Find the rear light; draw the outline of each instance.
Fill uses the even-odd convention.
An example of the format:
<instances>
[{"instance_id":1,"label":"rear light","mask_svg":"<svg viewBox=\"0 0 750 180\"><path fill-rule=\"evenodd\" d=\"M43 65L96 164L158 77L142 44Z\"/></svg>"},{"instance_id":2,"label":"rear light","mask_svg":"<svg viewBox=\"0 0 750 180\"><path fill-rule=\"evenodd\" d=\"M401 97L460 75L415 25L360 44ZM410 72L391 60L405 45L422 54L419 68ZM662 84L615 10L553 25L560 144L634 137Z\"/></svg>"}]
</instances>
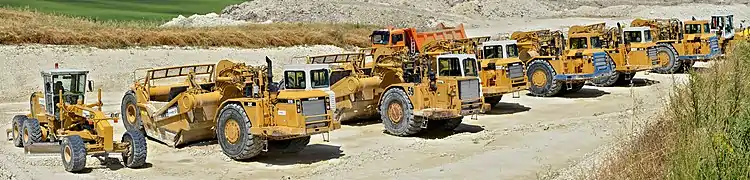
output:
<instances>
[{"instance_id":1,"label":"rear light","mask_svg":"<svg viewBox=\"0 0 750 180\"><path fill-rule=\"evenodd\" d=\"M324 105L325 103L326 110L331 110L330 103L330 98L328 97L327 96L324 100Z\"/></svg>"},{"instance_id":2,"label":"rear light","mask_svg":"<svg viewBox=\"0 0 750 180\"><path fill-rule=\"evenodd\" d=\"M297 113L301 113L302 109L301 101L299 100L295 100L295 104L297 109Z\"/></svg>"}]
</instances>

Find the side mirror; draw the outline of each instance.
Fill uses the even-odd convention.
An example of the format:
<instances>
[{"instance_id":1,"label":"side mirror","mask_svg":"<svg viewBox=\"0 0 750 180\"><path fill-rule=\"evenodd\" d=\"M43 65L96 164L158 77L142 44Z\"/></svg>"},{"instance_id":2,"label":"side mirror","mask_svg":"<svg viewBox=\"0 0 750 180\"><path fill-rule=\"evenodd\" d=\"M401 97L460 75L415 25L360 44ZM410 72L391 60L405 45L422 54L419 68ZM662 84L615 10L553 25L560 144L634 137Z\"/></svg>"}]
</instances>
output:
<instances>
[{"instance_id":1,"label":"side mirror","mask_svg":"<svg viewBox=\"0 0 750 180\"><path fill-rule=\"evenodd\" d=\"M88 80L87 83L87 92L93 92L93 84L94 84L93 80Z\"/></svg>"}]
</instances>

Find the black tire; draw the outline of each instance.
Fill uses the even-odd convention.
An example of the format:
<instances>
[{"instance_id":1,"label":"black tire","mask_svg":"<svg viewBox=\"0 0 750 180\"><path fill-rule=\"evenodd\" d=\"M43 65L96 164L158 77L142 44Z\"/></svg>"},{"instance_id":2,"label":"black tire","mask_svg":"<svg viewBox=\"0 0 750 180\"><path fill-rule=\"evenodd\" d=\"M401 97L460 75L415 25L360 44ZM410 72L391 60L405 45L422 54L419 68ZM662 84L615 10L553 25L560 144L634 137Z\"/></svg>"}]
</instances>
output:
<instances>
[{"instance_id":1,"label":"black tire","mask_svg":"<svg viewBox=\"0 0 750 180\"><path fill-rule=\"evenodd\" d=\"M486 103L490 104L491 108L494 108L502 99L502 95L498 95L498 96L489 97L485 98L485 103Z\"/></svg>"},{"instance_id":2,"label":"black tire","mask_svg":"<svg viewBox=\"0 0 750 180\"><path fill-rule=\"evenodd\" d=\"M593 79L590 81L592 85L599 87L610 87L614 86L618 84L619 80L621 80L622 73L618 72L613 72L612 75L608 76L605 76Z\"/></svg>"},{"instance_id":3,"label":"black tire","mask_svg":"<svg viewBox=\"0 0 750 180\"><path fill-rule=\"evenodd\" d=\"M122 153L123 162L127 168L135 168L142 167L146 163L147 153L147 147L146 138L141 133L132 131L127 131L123 136L121 142L131 144L126 151Z\"/></svg>"},{"instance_id":4,"label":"black tire","mask_svg":"<svg viewBox=\"0 0 750 180\"><path fill-rule=\"evenodd\" d=\"M381 119L386 131L390 134L398 136L407 136L415 134L420 132L425 121L415 118L413 114L413 107L408 97L404 91L398 88L393 88L386 91L383 96L379 110L380 110ZM398 103L402 110L400 119L398 122L394 122L389 116L388 114L391 103Z\"/></svg>"},{"instance_id":5,"label":"black tire","mask_svg":"<svg viewBox=\"0 0 750 180\"><path fill-rule=\"evenodd\" d=\"M310 136L304 136L306 137L302 137L291 139L275 141L269 141L269 149L271 149L282 152L283 153L297 153L301 151L309 144L310 140Z\"/></svg>"},{"instance_id":6,"label":"black tire","mask_svg":"<svg viewBox=\"0 0 750 180\"><path fill-rule=\"evenodd\" d=\"M23 137L24 121L28 119L27 116L23 115L17 115L13 117L12 128L12 135L14 146L19 147L23 147Z\"/></svg>"},{"instance_id":7,"label":"black tire","mask_svg":"<svg viewBox=\"0 0 750 180\"><path fill-rule=\"evenodd\" d=\"M250 128L252 125L244 109L239 104L228 104L221 109L219 118L217 122L216 131L216 136L224 154L235 160L242 160L249 159L258 155L262 152L263 144L262 139L258 136L250 134ZM232 142L227 138L226 131L227 123L236 123L238 130L237 139Z\"/></svg>"},{"instance_id":8,"label":"black tire","mask_svg":"<svg viewBox=\"0 0 750 180\"><path fill-rule=\"evenodd\" d=\"M123 96L121 107L121 118L125 127L127 131L139 132L144 136L146 135L142 120L140 114L140 110L137 104L137 100L134 91L130 90ZM133 123L128 117L129 115L128 106L132 106L134 108L130 110L135 111L133 115L134 115L135 119Z\"/></svg>"},{"instance_id":9,"label":"black tire","mask_svg":"<svg viewBox=\"0 0 750 180\"><path fill-rule=\"evenodd\" d=\"M69 172L78 172L84 169L86 164L86 158L87 154L85 144L81 137L77 135L71 135L73 136L68 136L62 141L61 146L61 155L62 161L64 165L65 170Z\"/></svg>"},{"instance_id":10,"label":"black tire","mask_svg":"<svg viewBox=\"0 0 750 180\"><path fill-rule=\"evenodd\" d=\"M445 122L444 126L442 127L446 130L447 130L451 131L455 129L459 126L460 126L462 122L463 116L461 117L449 119L444 120Z\"/></svg>"},{"instance_id":11,"label":"black tire","mask_svg":"<svg viewBox=\"0 0 750 180\"><path fill-rule=\"evenodd\" d=\"M27 119L24 121L23 136L22 134L23 142L23 146L27 146L37 142L41 142L42 140L42 135L41 126L38 121L37 119Z\"/></svg>"},{"instance_id":12,"label":"black tire","mask_svg":"<svg viewBox=\"0 0 750 180\"><path fill-rule=\"evenodd\" d=\"M558 82L553 79L555 73L551 65L547 62L543 60L536 60L531 62L527 69L527 75L529 82L534 82L533 77L533 73L539 71L545 72L546 77L544 86L538 86L533 83L531 83L528 89L532 96L547 97L554 96L559 94L562 88L563 82Z\"/></svg>"},{"instance_id":13,"label":"black tire","mask_svg":"<svg viewBox=\"0 0 750 180\"><path fill-rule=\"evenodd\" d=\"M672 74L678 72L682 67L682 63L677 57L677 56L676 52L672 50L669 46L665 46L663 45L657 47L657 55L661 53L667 53L670 62L667 66L663 67L654 68L653 71L657 73L666 74Z\"/></svg>"}]
</instances>

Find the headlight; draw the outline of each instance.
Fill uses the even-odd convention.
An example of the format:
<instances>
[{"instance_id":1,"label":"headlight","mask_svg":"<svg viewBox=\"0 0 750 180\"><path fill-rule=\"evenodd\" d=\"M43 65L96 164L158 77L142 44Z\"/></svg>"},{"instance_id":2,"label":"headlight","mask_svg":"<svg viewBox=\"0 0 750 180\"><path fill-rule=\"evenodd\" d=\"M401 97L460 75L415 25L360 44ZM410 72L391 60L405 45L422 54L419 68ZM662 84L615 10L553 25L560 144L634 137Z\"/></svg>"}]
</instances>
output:
<instances>
[{"instance_id":1,"label":"headlight","mask_svg":"<svg viewBox=\"0 0 750 180\"><path fill-rule=\"evenodd\" d=\"M297 113L301 113L301 107L302 109L301 102L300 100L295 100L296 107L297 109Z\"/></svg>"},{"instance_id":2,"label":"headlight","mask_svg":"<svg viewBox=\"0 0 750 180\"><path fill-rule=\"evenodd\" d=\"M325 105L327 110L331 110L330 103L330 98L328 97L327 96L324 100Z\"/></svg>"}]
</instances>

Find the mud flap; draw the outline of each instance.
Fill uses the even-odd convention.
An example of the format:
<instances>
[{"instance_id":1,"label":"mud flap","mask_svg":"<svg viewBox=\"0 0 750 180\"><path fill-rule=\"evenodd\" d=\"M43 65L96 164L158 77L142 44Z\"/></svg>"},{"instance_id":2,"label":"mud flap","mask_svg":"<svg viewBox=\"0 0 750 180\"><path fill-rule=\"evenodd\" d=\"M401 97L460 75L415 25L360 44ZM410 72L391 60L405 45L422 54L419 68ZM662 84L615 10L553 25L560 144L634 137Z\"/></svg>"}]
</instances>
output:
<instances>
[{"instance_id":1,"label":"mud flap","mask_svg":"<svg viewBox=\"0 0 750 180\"><path fill-rule=\"evenodd\" d=\"M61 152L61 147L60 143L56 142L37 142L30 145L24 146L24 153L28 155L35 156L51 156L49 155L59 156Z\"/></svg>"}]
</instances>

